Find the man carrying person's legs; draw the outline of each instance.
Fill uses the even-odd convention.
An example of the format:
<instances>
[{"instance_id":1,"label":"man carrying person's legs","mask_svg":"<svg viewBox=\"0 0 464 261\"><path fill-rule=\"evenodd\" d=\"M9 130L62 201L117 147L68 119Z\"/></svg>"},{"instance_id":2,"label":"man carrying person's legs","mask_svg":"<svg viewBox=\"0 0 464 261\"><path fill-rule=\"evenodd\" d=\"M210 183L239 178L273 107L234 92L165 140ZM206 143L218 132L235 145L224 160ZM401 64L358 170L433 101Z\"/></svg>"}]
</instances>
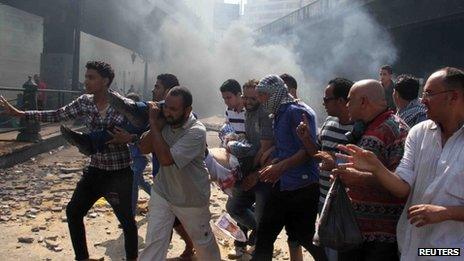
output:
<instances>
[{"instance_id":1,"label":"man carrying person's legs","mask_svg":"<svg viewBox=\"0 0 464 261\"><path fill-rule=\"evenodd\" d=\"M258 81L251 80L243 85L243 102L246 109L245 116L245 135L246 139L252 146L256 154L248 159L247 162L239 159L243 165L248 165L250 166L242 166L242 179L235 182L232 197L229 197L226 206L227 212L240 224L248 230L252 230L249 240L249 244L254 245L256 238L256 230L260 220L264 206L270 192L270 185L259 181L257 170L260 166L260 160L263 153L273 145L272 122L258 102L256 87ZM236 242L235 256L229 255L229 258L238 258L246 251L245 247L242 247ZM254 211L252 207L256 201Z\"/></svg>"}]
</instances>

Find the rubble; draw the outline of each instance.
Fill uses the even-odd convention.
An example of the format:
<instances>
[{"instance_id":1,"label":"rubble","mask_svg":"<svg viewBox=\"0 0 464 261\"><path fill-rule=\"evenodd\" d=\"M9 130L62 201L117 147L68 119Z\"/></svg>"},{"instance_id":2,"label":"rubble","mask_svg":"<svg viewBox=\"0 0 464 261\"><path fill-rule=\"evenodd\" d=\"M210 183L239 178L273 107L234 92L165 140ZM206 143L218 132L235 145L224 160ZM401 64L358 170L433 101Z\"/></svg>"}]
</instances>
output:
<instances>
[{"instance_id":1,"label":"rubble","mask_svg":"<svg viewBox=\"0 0 464 261\"><path fill-rule=\"evenodd\" d=\"M19 237L18 240L19 243L25 243L30 244L34 242L34 238L30 237Z\"/></svg>"},{"instance_id":2,"label":"rubble","mask_svg":"<svg viewBox=\"0 0 464 261\"><path fill-rule=\"evenodd\" d=\"M77 174L73 173L68 173L70 174L61 174L57 176L61 179L71 179Z\"/></svg>"},{"instance_id":3,"label":"rubble","mask_svg":"<svg viewBox=\"0 0 464 261\"><path fill-rule=\"evenodd\" d=\"M65 168L60 168L60 171L65 174L72 173L77 174L74 172L81 172L83 168L78 167L74 168L70 167L72 168L68 168L64 167Z\"/></svg>"},{"instance_id":4,"label":"rubble","mask_svg":"<svg viewBox=\"0 0 464 261\"><path fill-rule=\"evenodd\" d=\"M75 187L82 174L82 168L89 160L82 160L76 149L76 154L69 158L61 159L47 159L47 164L38 156L36 162L24 163L8 169L0 169L0 225L5 237L4 243L11 244L6 256L2 256L2 260L57 260L70 259L74 255L70 238L65 210ZM90 209L85 221L88 240L89 251L92 255L97 254L92 247L97 247L101 254L105 250L124 247L122 231L118 226L118 221L112 212L111 206L104 199ZM148 210L149 197L142 191L137 208L137 220L139 228L139 235L143 237L145 233L147 219L143 216ZM228 197L216 188L212 188L211 214L214 221L224 212L224 204ZM184 244L180 241L179 236L175 233L169 252L170 257L178 256L183 250ZM218 238L218 243L222 253L226 253L235 246L232 239ZM279 250L276 254L276 261L287 260L288 253ZM150 167L144 173L147 181L151 179ZM286 248L285 236L279 236L280 241L284 242ZM51 158L58 157L59 153L50 157L47 152L46 157ZM32 254L36 258L26 258ZM144 248L142 241L139 248ZM309 255L304 252L305 257ZM107 258L108 253L104 253Z\"/></svg>"}]
</instances>

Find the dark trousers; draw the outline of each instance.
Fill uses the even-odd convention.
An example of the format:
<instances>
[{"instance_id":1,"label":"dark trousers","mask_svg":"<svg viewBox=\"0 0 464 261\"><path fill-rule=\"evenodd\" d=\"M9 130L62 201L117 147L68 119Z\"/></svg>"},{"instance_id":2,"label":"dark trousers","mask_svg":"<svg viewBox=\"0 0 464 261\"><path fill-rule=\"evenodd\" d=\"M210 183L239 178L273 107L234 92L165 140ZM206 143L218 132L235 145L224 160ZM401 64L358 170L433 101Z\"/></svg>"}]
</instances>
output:
<instances>
[{"instance_id":1,"label":"dark trousers","mask_svg":"<svg viewBox=\"0 0 464 261\"><path fill-rule=\"evenodd\" d=\"M265 206L258 228L256 248L252 260L261 261L272 260L274 243L281 230L285 227L290 238L291 238L308 250L315 260L327 260L323 248L313 245L312 240L315 230L315 222L318 208L319 188L318 183L314 183L305 187L292 191L280 191L278 184L272 189L271 194Z\"/></svg>"},{"instance_id":2,"label":"dark trousers","mask_svg":"<svg viewBox=\"0 0 464 261\"><path fill-rule=\"evenodd\" d=\"M239 226L246 235L247 235L248 230L252 230L248 243L251 245L255 245L256 241L256 230L263 213L266 202L270 195L271 187L269 183L258 182L254 187L247 191L244 191L241 187L241 182L237 182L232 191L233 196L228 198L226 205L226 209L230 216L236 220ZM248 242L243 242L235 241L233 245L240 247L245 247ZM256 203L254 209L253 207L253 203Z\"/></svg>"},{"instance_id":3,"label":"dark trousers","mask_svg":"<svg viewBox=\"0 0 464 261\"><path fill-rule=\"evenodd\" d=\"M84 168L84 173L77 185L70 202L68 204L66 210L67 220L73 246L75 252L76 260L81 260L89 258L89 255L86 242L85 229L83 219L89 210L99 198L104 197L110 204L123 229L126 254L126 259L135 259L138 255L138 241L137 228L131 205L132 193L132 183L133 175L130 167L115 171L107 171L91 167Z\"/></svg>"},{"instance_id":4,"label":"dark trousers","mask_svg":"<svg viewBox=\"0 0 464 261\"><path fill-rule=\"evenodd\" d=\"M397 243L375 242L365 242L358 248L349 251L343 252L338 252L338 260L341 261L395 261L399 260L398 250Z\"/></svg>"}]
</instances>

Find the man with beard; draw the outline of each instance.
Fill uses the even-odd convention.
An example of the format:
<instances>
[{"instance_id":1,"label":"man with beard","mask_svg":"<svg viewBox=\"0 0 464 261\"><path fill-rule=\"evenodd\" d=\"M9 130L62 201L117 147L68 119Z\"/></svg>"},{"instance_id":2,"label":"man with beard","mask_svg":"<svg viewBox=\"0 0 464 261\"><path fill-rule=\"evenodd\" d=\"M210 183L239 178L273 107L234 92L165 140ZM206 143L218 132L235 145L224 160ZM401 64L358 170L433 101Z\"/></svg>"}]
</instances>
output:
<instances>
[{"instance_id":1,"label":"man with beard","mask_svg":"<svg viewBox=\"0 0 464 261\"><path fill-rule=\"evenodd\" d=\"M251 146L252 156L240 158L241 166L242 178L237 180L232 190L232 197L228 198L226 205L227 212L238 222L242 229L246 235L248 230L252 231L248 240L250 245L254 245L256 229L262 214L264 206L270 191L270 185L259 181L257 170L259 168L261 159L265 151L269 149L273 143L272 122L269 118L257 99L257 94L256 87L259 81L255 80L250 80L243 85L243 94L241 98L246 109L245 116L245 136L247 141ZM231 259L239 259L246 251L246 242L234 241L235 250L227 256ZM256 203L254 209L253 208L253 203Z\"/></svg>"},{"instance_id":2,"label":"man with beard","mask_svg":"<svg viewBox=\"0 0 464 261\"><path fill-rule=\"evenodd\" d=\"M193 242L199 260L220 260L220 253L209 223L210 219L209 204L210 192L209 175L204 164L204 154L206 147L206 128L192 115L192 96L189 90L184 87L174 87L167 94L162 112L156 103L150 103L149 115L150 129L147 135L140 141L142 146L146 144L151 145L152 151L158 159L160 168L153 185L149 206L149 221L147 230L146 247L141 254L139 260L165 260L170 241L172 225L176 216L180 220Z\"/></svg>"},{"instance_id":3,"label":"man with beard","mask_svg":"<svg viewBox=\"0 0 464 261\"><path fill-rule=\"evenodd\" d=\"M271 164L259 170L260 180L273 184L270 196L265 206L258 228L256 248L252 260L272 260L274 242L282 229L285 225L288 235L309 251L315 260L326 260L323 249L312 244L312 238L314 233L319 194L319 177L318 168L315 160L309 157L315 154L317 149L309 151L298 137L296 130L304 115L308 119L312 143L316 142L316 114L310 107L299 103L289 94L284 82L278 75L269 75L262 79L257 86L258 99L274 121L273 126L275 141L274 159Z\"/></svg>"}]
</instances>

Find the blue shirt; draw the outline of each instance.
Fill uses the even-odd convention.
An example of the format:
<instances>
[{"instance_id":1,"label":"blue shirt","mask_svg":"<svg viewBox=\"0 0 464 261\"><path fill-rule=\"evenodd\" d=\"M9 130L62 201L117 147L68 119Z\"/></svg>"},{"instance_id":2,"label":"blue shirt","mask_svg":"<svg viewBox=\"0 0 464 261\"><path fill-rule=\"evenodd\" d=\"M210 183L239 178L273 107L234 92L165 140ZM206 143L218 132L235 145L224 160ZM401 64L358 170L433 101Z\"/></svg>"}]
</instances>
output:
<instances>
[{"instance_id":1,"label":"blue shirt","mask_svg":"<svg viewBox=\"0 0 464 261\"><path fill-rule=\"evenodd\" d=\"M298 137L296 133L296 128L302 120L302 114L304 113L307 117L310 124L309 128L311 137L316 142L316 115L313 109L305 104L295 103L280 105L275 117L273 127L274 129L275 145L274 157L282 160L291 157L301 149L304 149L304 145ZM280 190L292 191L306 186L319 180L319 172L317 164L315 160L311 158L302 164L288 169L284 172L280 178Z\"/></svg>"}]
</instances>

